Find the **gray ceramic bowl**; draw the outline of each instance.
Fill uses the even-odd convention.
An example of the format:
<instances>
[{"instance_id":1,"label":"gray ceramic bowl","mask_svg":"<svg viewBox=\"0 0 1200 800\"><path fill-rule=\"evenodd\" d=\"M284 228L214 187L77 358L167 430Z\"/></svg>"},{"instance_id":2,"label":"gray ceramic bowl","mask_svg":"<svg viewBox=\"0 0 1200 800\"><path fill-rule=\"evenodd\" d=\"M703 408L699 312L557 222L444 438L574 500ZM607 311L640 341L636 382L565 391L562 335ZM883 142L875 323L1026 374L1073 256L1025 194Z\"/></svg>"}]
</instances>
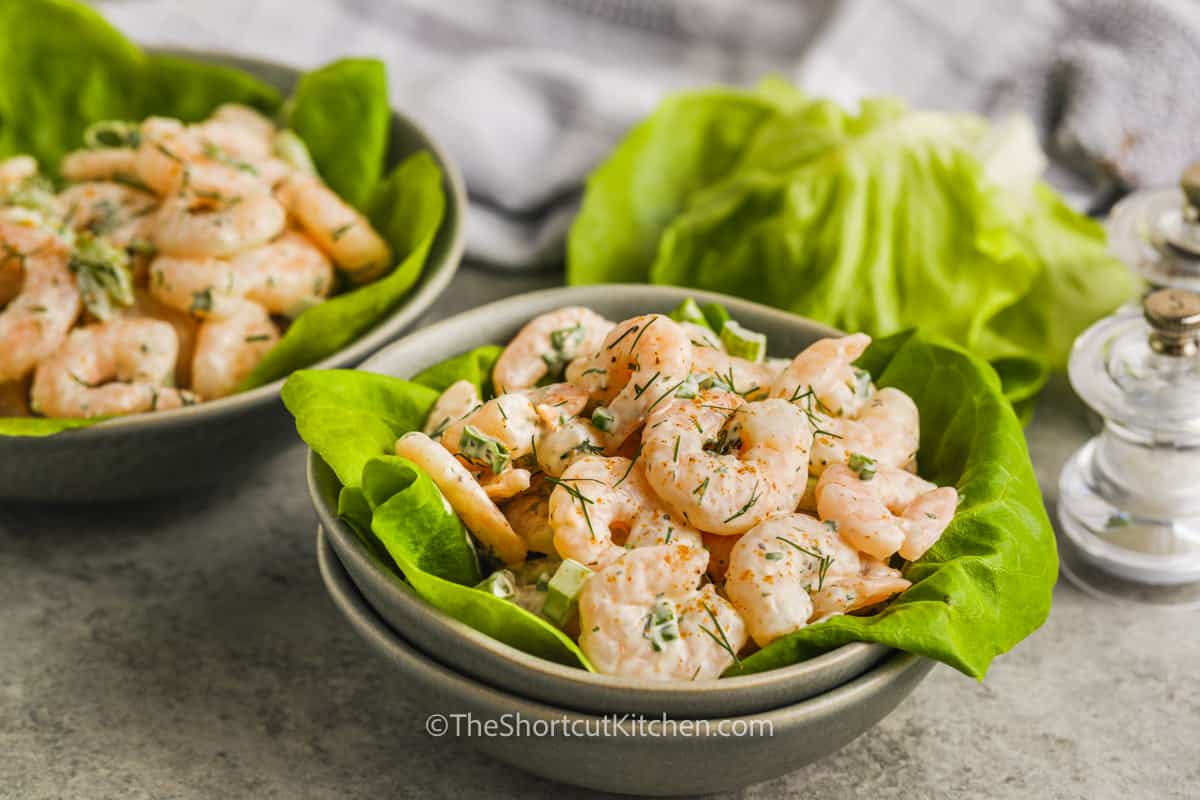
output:
<instances>
[{"instance_id":1,"label":"gray ceramic bowl","mask_svg":"<svg viewBox=\"0 0 1200 800\"><path fill-rule=\"evenodd\" d=\"M250 391L185 409L121 418L43 438L0 436L0 500L65 503L106 502L173 493L221 482L232 485L252 470L261 460L285 445L294 435L294 427L279 398L283 379ZM315 369L352 367L417 321L449 284L462 258L466 192L457 167L422 129L401 113L393 112L387 164L389 168L419 150L431 151L445 175L446 216L431 249L423 273L405 300L385 319L352 344L316 364ZM289 93L299 74L296 70L270 63L203 52L169 51L177 55L236 66Z\"/></svg>"},{"instance_id":2,"label":"gray ceramic bowl","mask_svg":"<svg viewBox=\"0 0 1200 800\"><path fill-rule=\"evenodd\" d=\"M754 675L698 683L637 680L594 674L539 659L484 635L425 603L403 582L371 556L352 530L337 518L337 497L341 486L333 472L315 454L309 454L309 487L318 516L343 564L373 607L404 637L449 666L505 690L566 707L593 713L665 713L677 717L704 717L737 715L783 706L826 691L856 677L888 655L888 647L863 643L849 644L799 665ZM614 320L642 313L671 310L687 297L723 303L733 316L752 329L767 333L772 352L792 355L817 338L837 334L832 329L774 309L725 296L668 287L614 285L546 290L493 303L427 327L384 349L360 366L365 370L406 377L451 356L485 344L506 342L530 317L566 305L585 305Z\"/></svg>"},{"instance_id":3,"label":"gray ceramic bowl","mask_svg":"<svg viewBox=\"0 0 1200 800\"><path fill-rule=\"evenodd\" d=\"M473 736L470 743L491 756L534 774L572 785L620 793L672 796L736 790L792 771L836 751L872 727L898 705L930 671L934 662L911 654L896 653L853 680L816 697L770 711L694 722L696 730L660 728L665 736L635 731L627 719L619 731L612 722L605 736L602 719L502 692L447 668L398 636L364 601L319 530L318 557L322 577L335 604L359 634L396 669L406 692L425 713L442 717L408 718L414 729L440 736L466 730L465 713L478 722L538 733L568 726L569 735Z\"/></svg>"}]
</instances>

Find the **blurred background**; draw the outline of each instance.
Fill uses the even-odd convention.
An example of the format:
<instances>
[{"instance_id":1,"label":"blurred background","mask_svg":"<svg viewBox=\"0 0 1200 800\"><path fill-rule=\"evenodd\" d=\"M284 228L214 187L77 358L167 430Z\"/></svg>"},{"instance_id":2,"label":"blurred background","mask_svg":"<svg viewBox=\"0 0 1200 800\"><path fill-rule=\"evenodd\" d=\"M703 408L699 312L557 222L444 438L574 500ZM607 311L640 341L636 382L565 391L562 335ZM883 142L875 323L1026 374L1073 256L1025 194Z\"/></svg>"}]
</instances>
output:
<instances>
[{"instance_id":1,"label":"blurred background","mask_svg":"<svg viewBox=\"0 0 1200 800\"><path fill-rule=\"evenodd\" d=\"M1127 188L1172 183L1200 145L1200 128L1190 96L1200 76L1200 7L1190 0L1014 0L1010 2L911 0L881 3L864 0L507 0L242 0L104 0L96 4L122 30L144 45L220 49L308 68L342 54L378 57L387 62L394 103L423 122L462 165L472 198L467 247L473 259L511 270L561 265L563 236L577 205L583 179L628 129L672 90L719 82L748 85L772 73L792 80L807 91L851 105L862 97L879 94L903 96L916 107L980 112L998 118L1019 110L1033 117L1051 161L1048 178L1079 210L1100 212Z\"/></svg>"}]
</instances>

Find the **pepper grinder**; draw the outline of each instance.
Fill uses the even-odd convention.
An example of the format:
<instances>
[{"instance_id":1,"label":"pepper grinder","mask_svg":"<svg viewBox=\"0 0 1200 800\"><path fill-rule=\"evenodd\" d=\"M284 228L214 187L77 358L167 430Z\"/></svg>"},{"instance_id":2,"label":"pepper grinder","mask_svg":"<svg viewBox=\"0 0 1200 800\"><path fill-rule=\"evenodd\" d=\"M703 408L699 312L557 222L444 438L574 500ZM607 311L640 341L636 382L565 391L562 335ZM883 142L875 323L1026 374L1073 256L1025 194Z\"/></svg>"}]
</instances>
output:
<instances>
[{"instance_id":1,"label":"pepper grinder","mask_svg":"<svg viewBox=\"0 0 1200 800\"><path fill-rule=\"evenodd\" d=\"M1182 175L1178 187L1137 192L1120 201L1111 211L1107 225L1110 248L1114 254L1128 264L1152 286L1176 286L1200 292L1200 161L1189 166Z\"/></svg>"},{"instance_id":2,"label":"pepper grinder","mask_svg":"<svg viewBox=\"0 0 1200 800\"><path fill-rule=\"evenodd\" d=\"M1070 382L1083 401L1103 418L1103 429L1068 460L1060 479L1058 513L1061 531L1078 562L1093 570L1140 586L1200 588L1200 294L1179 287L1157 290L1144 297L1142 315L1121 311L1088 328L1074 344L1068 367Z\"/></svg>"}]
</instances>

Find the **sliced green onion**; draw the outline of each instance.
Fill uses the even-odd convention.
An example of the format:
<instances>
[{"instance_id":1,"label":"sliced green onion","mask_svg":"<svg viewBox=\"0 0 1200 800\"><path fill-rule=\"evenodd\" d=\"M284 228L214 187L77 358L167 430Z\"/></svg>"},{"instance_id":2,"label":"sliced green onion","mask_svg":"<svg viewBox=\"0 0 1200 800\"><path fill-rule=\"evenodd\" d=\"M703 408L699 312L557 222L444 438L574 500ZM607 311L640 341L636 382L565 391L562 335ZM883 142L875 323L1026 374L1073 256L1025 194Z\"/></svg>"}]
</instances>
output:
<instances>
[{"instance_id":1,"label":"sliced green onion","mask_svg":"<svg viewBox=\"0 0 1200 800\"><path fill-rule=\"evenodd\" d=\"M459 452L469 460L489 467L494 474L501 474L510 462L510 456L507 447L497 440L484 434L477 429L470 425L464 425L458 445Z\"/></svg>"},{"instance_id":2,"label":"sliced green onion","mask_svg":"<svg viewBox=\"0 0 1200 800\"><path fill-rule=\"evenodd\" d=\"M692 298L688 298L668 315L671 319L677 322L687 322L711 329L710 325L699 305Z\"/></svg>"},{"instance_id":3,"label":"sliced green onion","mask_svg":"<svg viewBox=\"0 0 1200 800\"><path fill-rule=\"evenodd\" d=\"M726 322L720 333L720 339L726 350L730 355L757 363L762 362L765 357L766 349L766 335L743 328L738 322L730 320Z\"/></svg>"},{"instance_id":4,"label":"sliced green onion","mask_svg":"<svg viewBox=\"0 0 1200 800\"><path fill-rule=\"evenodd\" d=\"M122 120L103 120L91 124L85 130L83 136L84 146L90 149L113 148L137 148L141 142L140 126L136 123Z\"/></svg>"},{"instance_id":5,"label":"sliced green onion","mask_svg":"<svg viewBox=\"0 0 1200 800\"><path fill-rule=\"evenodd\" d=\"M615 417L609 410L601 406L596 408L593 412L591 419L592 424L599 430L603 432L609 432L612 428L615 421Z\"/></svg>"},{"instance_id":6,"label":"sliced green onion","mask_svg":"<svg viewBox=\"0 0 1200 800\"><path fill-rule=\"evenodd\" d=\"M494 572L475 587L502 599L510 599L514 597L516 592L515 576L507 568Z\"/></svg>"},{"instance_id":7,"label":"sliced green onion","mask_svg":"<svg viewBox=\"0 0 1200 800\"><path fill-rule=\"evenodd\" d=\"M869 457L858 453L852 453L848 460L848 465L851 470L857 474L860 480L864 481L868 481L874 478L877 473L877 467L875 459Z\"/></svg>"},{"instance_id":8,"label":"sliced green onion","mask_svg":"<svg viewBox=\"0 0 1200 800\"><path fill-rule=\"evenodd\" d=\"M702 308L703 314L707 321L709 327L719 334L731 318L727 310L720 303L707 303Z\"/></svg>"},{"instance_id":9,"label":"sliced green onion","mask_svg":"<svg viewBox=\"0 0 1200 800\"><path fill-rule=\"evenodd\" d=\"M125 250L116 247L106 239L84 231L78 235L68 263L84 303L91 314L101 320L111 319L116 313L115 305L130 306L134 300L132 279L129 268L129 257Z\"/></svg>"},{"instance_id":10,"label":"sliced green onion","mask_svg":"<svg viewBox=\"0 0 1200 800\"><path fill-rule=\"evenodd\" d=\"M548 582L546 598L542 611L543 616L559 627L564 627L569 623L576 613L579 595L586 581L594 573L585 566L571 559L565 559Z\"/></svg>"},{"instance_id":11,"label":"sliced green onion","mask_svg":"<svg viewBox=\"0 0 1200 800\"><path fill-rule=\"evenodd\" d=\"M53 183L43 175L34 174L23 180L3 198L4 204L23 208L49 216L54 214L56 207L56 201Z\"/></svg>"},{"instance_id":12,"label":"sliced green onion","mask_svg":"<svg viewBox=\"0 0 1200 800\"><path fill-rule=\"evenodd\" d=\"M698 376L694 375L689 375L687 379L675 390L675 396L682 399L691 399L696 397L700 389Z\"/></svg>"},{"instance_id":13,"label":"sliced green onion","mask_svg":"<svg viewBox=\"0 0 1200 800\"><path fill-rule=\"evenodd\" d=\"M579 346L583 343L586 333L581 323L573 326L552 331L549 336L551 351L542 354L541 358L546 364L551 377L555 379L559 378L567 364L576 357Z\"/></svg>"},{"instance_id":14,"label":"sliced green onion","mask_svg":"<svg viewBox=\"0 0 1200 800\"><path fill-rule=\"evenodd\" d=\"M315 175L317 172L306 144L294 131L284 129L275 134L272 144L272 151L275 156L301 172Z\"/></svg>"},{"instance_id":15,"label":"sliced green onion","mask_svg":"<svg viewBox=\"0 0 1200 800\"><path fill-rule=\"evenodd\" d=\"M680 635L676 610L674 605L671 601L660 594L656 598L655 602L645 620L643 628L643 638L647 639L655 652L661 652L666 646L670 642L678 639Z\"/></svg>"}]
</instances>

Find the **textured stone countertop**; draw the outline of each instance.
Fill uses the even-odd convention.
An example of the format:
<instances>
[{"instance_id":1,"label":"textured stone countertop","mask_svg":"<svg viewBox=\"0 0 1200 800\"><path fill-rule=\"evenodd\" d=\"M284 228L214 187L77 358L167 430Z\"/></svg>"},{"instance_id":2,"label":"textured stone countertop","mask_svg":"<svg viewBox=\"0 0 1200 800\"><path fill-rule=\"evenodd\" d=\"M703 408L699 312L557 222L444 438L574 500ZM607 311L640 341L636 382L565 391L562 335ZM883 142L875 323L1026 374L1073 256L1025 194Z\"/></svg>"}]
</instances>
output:
<instances>
[{"instance_id":1,"label":"textured stone countertop","mask_svg":"<svg viewBox=\"0 0 1200 800\"><path fill-rule=\"evenodd\" d=\"M297 444L276 455L251 482L181 499L107 508L0 507L0 798L334 798L355 797L558 798L578 794L490 760L463 743L431 739L394 676L345 623L323 592L315 561L315 522L303 481L303 448ZM744 797L863 798L1159 798L1200 796L1200 629L1196 612L1099 601L1064 583L1057 588L1050 622L1013 652L997 660L983 684L940 666L883 722L834 756L783 778L748 789ZM1030 434L1038 470L1049 491L1064 459L1087 433L1082 410L1060 385L1047 393ZM433 317L558 280L556 275L511 277L464 269Z\"/></svg>"}]
</instances>

